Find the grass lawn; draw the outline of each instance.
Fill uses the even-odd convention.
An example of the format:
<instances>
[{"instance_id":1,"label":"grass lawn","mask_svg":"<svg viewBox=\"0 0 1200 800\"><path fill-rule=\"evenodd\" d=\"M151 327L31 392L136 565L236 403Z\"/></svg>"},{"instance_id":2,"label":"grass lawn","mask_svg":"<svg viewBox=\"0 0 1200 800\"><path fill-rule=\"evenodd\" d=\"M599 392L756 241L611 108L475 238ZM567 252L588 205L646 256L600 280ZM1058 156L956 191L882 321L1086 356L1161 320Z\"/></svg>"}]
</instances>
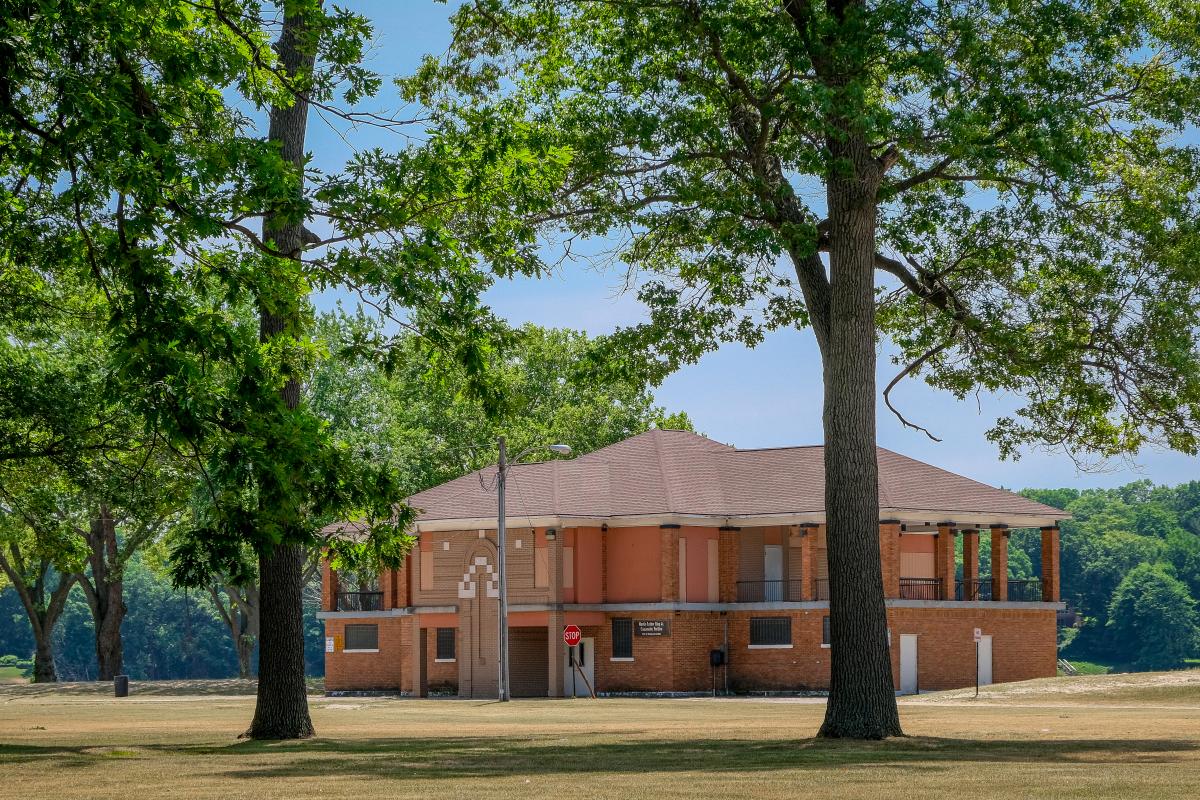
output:
<instances>
[{"instance_id":1,"label":"grass lawn","mask_svg":"<svg viewBox=\"0 0 1200 800\"><path fill-rule=\"evenodd\" d=\"M820 702L785 699L587 700L492 702L311 697L318 738L303 742L265 743L237 741L254 708L243 682L133 687L134 696L120 701L106 696L108 687L79 686L60 691L33 686L0 686L0 797L113 798L362 798L377 797L466 798L570 797L589 798L884 798L1122 798L1193 797L1200 782L1200 671L1174 674L1053 679L985 689L979 701L959 691L904 700L901 707L908 738L879 743L827 742L812 739L824 709Z\"/></svg>"}]
</instances>

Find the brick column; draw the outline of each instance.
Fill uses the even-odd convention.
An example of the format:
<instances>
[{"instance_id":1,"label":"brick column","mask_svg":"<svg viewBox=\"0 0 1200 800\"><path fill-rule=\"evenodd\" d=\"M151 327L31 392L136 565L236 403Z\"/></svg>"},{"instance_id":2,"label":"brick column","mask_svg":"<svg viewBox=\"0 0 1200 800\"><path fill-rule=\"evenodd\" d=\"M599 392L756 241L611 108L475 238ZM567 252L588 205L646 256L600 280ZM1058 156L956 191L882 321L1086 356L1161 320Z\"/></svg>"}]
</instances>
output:
<instances>
[{"instance_id":1,"label":"brick column","mask_svg":"<svg viewBox=\"0 0 1200 800\"><path fill-rule=\"evenodd\" d=\"M963 530L961 532L963 543L963 568L964 600L970 600L977 599L977 595L970 594L976 590L975 583L979 577L979 530Z\"/></svg>"},{"instance_id":2,"label":"brick column","mask_svg":"<svg viewBox=\"0 0 1200 800\"><path fill-rule=\"evenodd\" d=\"M559 530L554 540L546 540L547 552L549 594L551 603L548 618L548 697L561 697L563 693L563 643L562 636L565 623L565 615L562 609L563 595L563 532Z\"/></svg>"},{"instance_id":3,"label":"brick column","mask_svg":"<svg viewBox=\"0 0 1200 800\"><path fill-rule=\"evenodd\" d=\"M415 548L414 551L409 553L395 574L395 606L399 608L408 607L412 605L409 592L411 573L412 575L411 562Z\"/></svg>"},{"instance_id":4,"label":"brick column","mask_svg":"<svg viewBox=\"0 0 1200 800\"><path fill-rule=\"evenodd\" d=\"M1008 597L1008 555L1009 533L1007 526L994 524L991 528L991 561L992 583L992 600L997 601L1007 601Z\"/></svg>"},{"instance_id":5,"label":"brick column","mask_svg":"<svg viewBox=\"0 0 1200 800\"><path fill-rule=\"evenodd\" d=\"M812 601L816 595L816 587L815 564L813 555L814 543L818 528L814 523L810 525L802 525L800 530L801 540L801 560L802 570L801 601Z\"/></svg>"},{"instance_id":6,"label":"brick column","mask_svg":"<svg viewBox=\"0 0 1200 800\"><path fill-rule=\"evenodd\" d=\"M1041 531L1042 595L1043 602L1059 602L1061 598L1060 575L1060 532L1058 527L1043 527Z\"/></svg>"},{"instance_id":7,"label":"brick column","mask_svg":"<svg viewBox=\"0 0 1200 800\"><path fill-rule=\"evenodd\" d=\"M322 558L322 597L321 606L324 611L336 611L336 595L338 592L338 583L337 574L331 568L329 558Z\"/></svg>"},{"instance_id":8,"label":"brick column","mask_svg":"<svg viewBox=\"0 0 1200 800\"><path fill-rule=\"evenodd\" d=\"M720 603L732 603L737 601L737 581L739 566L739 552L738 531L733 528L721 528L718 533L718 562L719 575L718 598Z\"/></svg>"},{"instance_id":9,"label":"brick column","mask_svg":"<svg viewBox=\"0 0 1200 800\"><path fill-rule=\"evenodd\" d=\"M402 685L408 684L411 695L415 697L425 697L428 693L428 681L426 668L428 650L426 629L421 628L419 617L414 614L410 619L410 668L407 682L402 671ZM460 666L465 663L465 659L460 658Z\"/></svg>"},{"instance_id":10,"label":"brick column","mask_svg":"<svg viewBox=\"0 0 1200 800\"><path fill-rule=\"evenodd\" d=\"M661 550L660 577L661 598L663 602L677 602L679 597L678 590L678 540L679 528L660 528Z\"/></svg>"},{"instance_id":11,"label":"brick column","mask_svg":"<svg viewBox=\"0 0 1200 800\"><path fill-rule=\"evenodd\" d=\"M955 596L955 535L957 531L954 522L942 522L938 524L938 532L935 544L935 576L940 579L940 600L953 600Z\"/></svg>"},{"instance_id":12,"label":"brick column","mask_svg":"<svg viewBox=\"0 0 1200 800\"><path fill-rule=\"evenodd\" d=\"M379 590L381 594L381 608L388 611L394 607L395 577L395 570L383 569L379 573Z\"/></svg>"},{"instance_id":13,"label":"brick column","mask_svg":"<svg viewBox=\"0 0 1200 800\"><path fill-rule=\"evenodd\" d=\"M900 578L900 536L901 524L895 520L882 520L879 525L880 551L884 594L885 598L898 598L900 594L899 582Z\"/></svg>"}]
</instances>

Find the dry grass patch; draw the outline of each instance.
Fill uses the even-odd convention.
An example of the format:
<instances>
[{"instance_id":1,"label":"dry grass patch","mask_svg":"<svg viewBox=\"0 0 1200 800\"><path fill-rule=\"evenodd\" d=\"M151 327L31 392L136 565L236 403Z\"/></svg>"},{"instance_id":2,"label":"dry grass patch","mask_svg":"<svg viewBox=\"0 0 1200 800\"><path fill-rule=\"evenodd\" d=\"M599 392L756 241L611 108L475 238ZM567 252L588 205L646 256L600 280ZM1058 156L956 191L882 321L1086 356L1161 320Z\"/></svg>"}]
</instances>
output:
<instances>
[{"instance_id":1,"label":"dry grass patch","mask_svg":"<svg viewBox=\"0 0 1200 800\"><path fill-rule=\"evenodd\" d=\"M1200 716L1189 708L1060 707L1048 691L1038 695L1047 705L915 701L901 705L908 738L878 743L828 742L812 739L823 712L821 704L762 700L575 700L498 703L360 698L318 698L311 703L319 737L305 742L263 743L236 740L252 714L252 698L220 693L203 696L149 694L134 686L135 696L122 701L87 693L30 693L0 686L0 796L84 798L355 798L378 796L449 798L583 797L594 798L859 798L902 794L923 798L1122 798L1192 797L1200 781Z\"/></svg>"}]
</instances>

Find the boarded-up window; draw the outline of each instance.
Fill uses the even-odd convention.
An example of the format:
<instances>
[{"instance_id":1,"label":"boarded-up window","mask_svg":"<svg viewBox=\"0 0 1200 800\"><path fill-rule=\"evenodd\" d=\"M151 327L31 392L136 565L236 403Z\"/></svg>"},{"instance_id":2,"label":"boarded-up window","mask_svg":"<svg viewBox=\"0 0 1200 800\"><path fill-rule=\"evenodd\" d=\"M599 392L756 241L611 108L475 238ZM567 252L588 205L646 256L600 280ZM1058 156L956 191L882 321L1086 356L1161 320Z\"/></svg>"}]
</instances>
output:
<instances>
[{"instance_id":1,"label":"boarded-up window","mask_svg":"<svg viewBox=\"0 0 1200 800\"><path fill-rule=\"evenodd\" d=\"M931 552L900 552L900 577L911 578L935 578L935 554Z\"/></svg>"},{"instance_id":2,"label":"boarded-up window","mask_svg":"<svg viewBox=\"0 0 1200 800\"><path fill-rule=\"evenodd\" d=\"M548 547L541 546L535 548L535 587L542 588L548 587L549 583L549 570Z\"/></svg>"},{"instance_id":3,"label":"boarded-up window","mask_svg":"<svg viewBox=\"0 0 1200 800\"><path fill-rule=\"evenodd\" d=\"M434 553L429 550L423 550L420 554L420 563L419 567L420 575L420 589L423 591L432 591L434 584Z\"/></svg>"},{"instance_id":4,"label":"boarded-up window","mask_svg":"<svg viewBox=\"0 0 1200 800\"><path fill-rule=\"evenodd\" d=\"M779 646L791 644L791 617L750 618L750 646Z\"/></svg>"},{"instance_id":5,"label":"boarded-up window","mask_svg":"<svg viewBox=\"0 0 1200 800\"><path fill-rule=\"evenodd\" d=\"M830 645L830 617L827 615L822 617L822 645ZM890 644L890 629L889 631L889 646Z\"/></svg>"},{"instance_id":6,"label":"boarded-up window","mask_svg":"<svg viewBox=\"0 0 1200 800\"><path fill-rule=\"evenodd\" d=\"M456 657L455 645L456 643L456 628L436 628L436 661L454 661Z\"/></svg>"},{"instance_id":7,"label":"boarded-up window","mask_svg":"<svg viewBox=\"0 0 1200 800\"><path fill-rule=\"evenodd\" d=\"M612 632L612 659L633 659L633 620L628 618L615 618L611 620Z\"/></svg>"},{"instance_id":8,"label":"boarded-up window","mask_svg":"<svg viewBox=\"0 0 1200 800\"><path fill-rule=\"evenodd\" d=\"M687 602L687 539L680 537L678 540L678 598L679 602Z\"/></svg>"},{"instance_id":9,"label":"boarded-up window","mask_svg":"<svg viewBox=\"0 0 1200 800\"><path fill-rule=\"evenodd\" d=\"M708 557L707 561L708 573L708 602L719 602L719 552L718 541L715 539L709 539L707 545Z\"/></svg>"},{"instance_id":10,"label":"boarded-up window","mask_svg":"<svg viewBox=\"0 0 1200 800\"><path fill-rule=\"evenodd\" d=\"M574 547L563 547L563 588L574 588Z\"/></svg>"},{"instance_id":11,"label":"boarded-up window","mask_svg":"<svg viewBox=\"0 0 1200 800\"><path fill-rule=\"evenodd\" d=\"M378 650L378 626L373 624L350 624L345 626L345 650L349 651L364 650Z\"/></svg>"}]
</instances>

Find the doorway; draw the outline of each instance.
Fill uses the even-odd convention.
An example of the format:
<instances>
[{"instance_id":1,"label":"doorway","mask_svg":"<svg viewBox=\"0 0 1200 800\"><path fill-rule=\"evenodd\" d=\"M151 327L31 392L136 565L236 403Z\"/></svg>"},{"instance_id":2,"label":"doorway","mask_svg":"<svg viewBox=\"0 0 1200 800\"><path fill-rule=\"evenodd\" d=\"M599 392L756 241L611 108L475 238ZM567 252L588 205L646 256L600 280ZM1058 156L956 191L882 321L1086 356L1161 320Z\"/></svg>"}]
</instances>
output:
<instances>
[{"instance_id":1,"label":"doorway","mask_svg":"<svg viewBox=\"0 0 1200 800\"><path fill-rule=\"evenodd\" d=\"M763 600L767 602L777 602L782 601L784 596L783 587L783 561L781 545L764 545L764 583Z\"/></svg>"},{"instance_id":2,"label":"doorway","mask_svg":"<svg viewBox=\"0 0 1200 800\"><path fill-rule=\"evenodd\" d=\"M991 685L993 681L992 672L993 663L992 658L992 635L983 635L978 644L978 672L977 677L979 686Z\"/></svg>"},{"instance_id":3,"label":"doorway","mask_svg":"<svg viewBox=\"0 0 1200 800\"><path fill-rule=\"evenodd\" d=\"M594 667L594 638L582 638L577 646L573 648L569 647L565 648L564 659L564 697L589 697L588 683L595 688ZM586 678L586 682L580 677L577 671L577 666Z\"/></svg>"},{"instance_id":4,"label":"doorway","mask_svg":"<svg viewBox=\"0 0 1200 800\"><path fill-rule=\"evenodd\" d=\"M905 694L914 694L919 692L918 669L918 634L900 634L900 691Z\"/></svg>"}]
</instances>

